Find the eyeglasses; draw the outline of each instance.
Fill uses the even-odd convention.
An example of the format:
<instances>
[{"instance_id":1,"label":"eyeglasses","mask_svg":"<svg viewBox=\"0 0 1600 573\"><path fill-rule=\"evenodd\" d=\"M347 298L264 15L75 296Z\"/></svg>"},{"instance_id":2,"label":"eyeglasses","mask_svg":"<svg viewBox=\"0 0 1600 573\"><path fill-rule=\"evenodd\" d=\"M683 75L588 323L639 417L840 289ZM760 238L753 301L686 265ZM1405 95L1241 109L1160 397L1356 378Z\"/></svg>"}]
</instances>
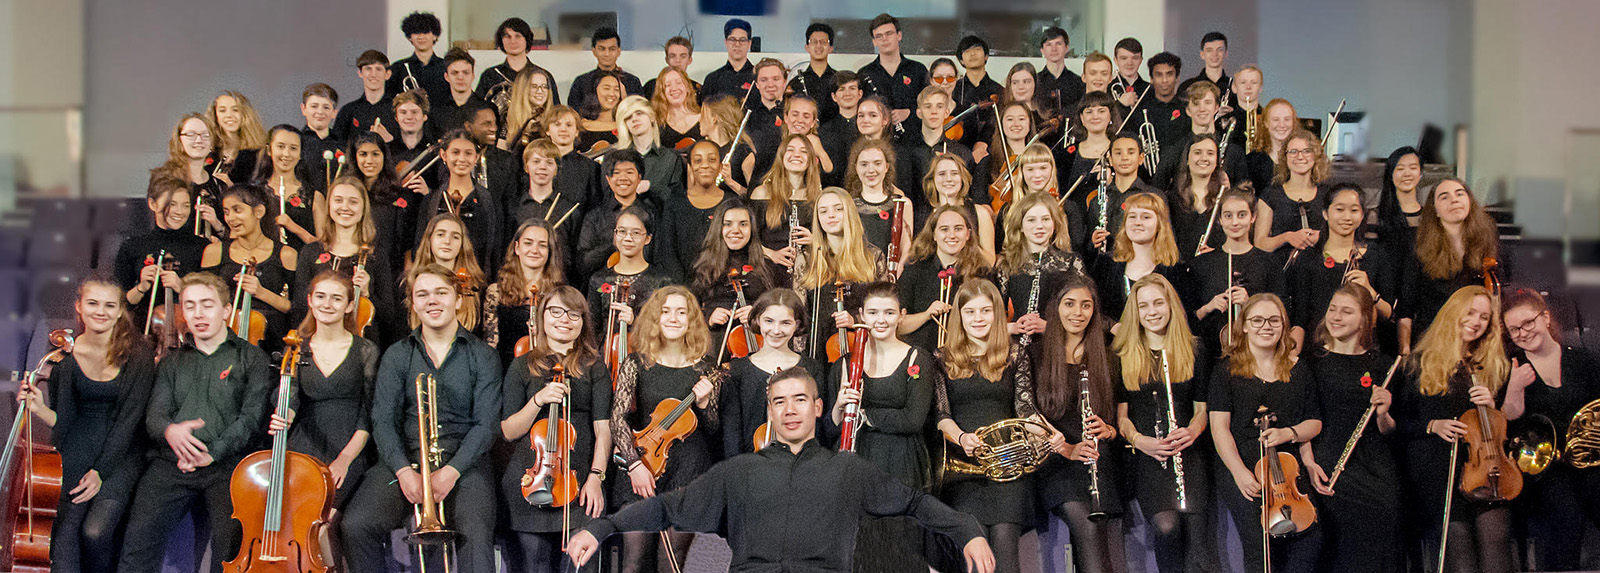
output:
<instances>
[{"instance_id":1,"label":"eyeglasses","mask_svg":"<svg viewBox=\"0 0 1600 573\"><path fill-rule=\"evenodd\" d=\"M208 132L183 132L179 134L182 139L191 140L198 140L202 141L211 139L212 135Z\"/></svg>"},{"instance_id":2,"label":"eyeglasses","mask_svg":"<svg viewBox=\"0 0 1600 573\"><path fill-rule=\"evenodd\" d=\"M806 42L807 45L822 46L831 45L831 41L824 39L813 39Z\"/></svg>"},{"instance_id":3,"label":"eyeglasses","mask_svg":"<svg viewBox=\"0 0 1600 573\"><path fill-rule=\"evenodd\" d=\"M751 39L747 37L731 37L724 38L727 42L735 44L743 44L750 43Z\"/></svg>"},{"instance_id":4,"label":"eyeglasses","mask_svg":"<svg viewBox=\"0 0 1600 573\"><path fill-rule=\"evenodd\" d=\"M549 86L544 84L530 84L530 90L536 92L540 92L549 91Z\"/></svg>"},{"instance_id":5,"label":"eyeglasses","mask_svg":"<svg viewBox=\"0 0 1600 573\"><path fill-rule=\"evenodd\" d=\"M576 310L569 309L561 307L552 306L545 309L545 314L555 320L572 320L576 321L582 319L582 314Z\"/></svg>"},{"instance_id":6,"label":"eyeglasses","mask_svg":"<svg viewBox=\"0 0 1600 573\"><path fill-rule=\"evenodd\" d=\"M1307 148L1305 149L1285 149L1285 156L1290 156L1311 155L1314 153L1312 149Z\"/></svg>"},{"instance_id":7,"label":"eyeglasses","mask_svg":"<svg viewBox=\"0 0 1600 573\"><path fill-rule=\"evenodd\" d=\"M646 230L634 229L630 230L618 228L614 232L614 236L620 238L626 238L641 239L649 234Z\"/></svg>"},{"instance_id":8,"label":"eyeglasses","mask_svg":"<svg viewBox=\"0 0 1600 573\"><path fill-rule=\"evenodd\" d=\"M1253 328L1261 328L1264 326L1269 326L1273 328L1280 328L1283 324L1283 320L1280 316L1264 317L1256 316L1258 317L1249 317L1244 321Z\"/></svg>"},{"instance_id":9,"label":"eyeglasses","mask_svg":"<svg viewBox=\"0 0 1600 573\"><path fill-rule=\"evenodd\" d=\"M1508 334L1515 336L1520 334L1529 335L1535 334L1538 330L1538 324L1539 318L1546 316L1547 311L1540 313L1533 318L1526 321L1520 325L1507 325Z\"/></svg>"},{"instance_id":10,"label":"eyeglasses","mask_svg":"<svg viewBox=\"0 0 1600 573\"><path fill-rule=\"evenodd\" d=\"M934 76L930 78L932 83L939 84L948 84L955 83L958 79L954 76Z\"/></svg>"}]
</instances>

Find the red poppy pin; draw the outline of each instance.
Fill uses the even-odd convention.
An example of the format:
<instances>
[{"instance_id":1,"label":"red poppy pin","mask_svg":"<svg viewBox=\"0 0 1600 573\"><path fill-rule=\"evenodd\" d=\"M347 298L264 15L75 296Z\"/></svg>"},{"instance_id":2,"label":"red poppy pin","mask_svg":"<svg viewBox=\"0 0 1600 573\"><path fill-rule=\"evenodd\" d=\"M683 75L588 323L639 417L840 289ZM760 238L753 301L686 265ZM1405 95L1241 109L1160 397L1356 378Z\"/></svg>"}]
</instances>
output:
<instances>
[{"instance_id":1,"label":"red poppy pin","mask_svg":"<svg viewBox=\"0 0 1600 573\"><path fill-rule=\"evenodd\" d=\"M219 380L226 380L231 374L233 367L231 364L227 369L223 370L219 375Z\"/></svg>"},{"instance_id":2,"label":"red poppy pin","mask_svg":"<svg viewBox=\"0 0 1600 573\"><path fill-rule=\"evenodd\" d=\"M394 206L398 207L403 209L408 207L408 202L403 198L397 198L394 203Z\"/></svg>"},{"instance_id":3,"label":"red poppy pin","mask_svg":"<svg viewBox=\"0 0 1600 573\"><path fill-rule=\"evenodd\" d=\"M1127 204L1124 202L1119 204L1120 208L1120 209L1125 211L1127 208Z\"/></svg>"},{"instance_id":4,"label":"red poppy pin","mask_svg":"<svg viewBox=\"0 0 1600 573\"><path fill-rule=\"evenodd\" d=\"M204 162L206 166L212 165L215 161L216 160L212 157L207 157Z\"/></svg>"},{"instance_id":5,"label":"red poppy pin","mask_svg":"<svg viewBox=\"0 0 1600 573\"><path fill-rule=\"evenodd\" d=\"M1336 261L1329 255L1325 255L1325 258L1323 262L1325 268L1332 268L1336 265Z\"/></svg>"},{"instance_id":6,"label":"red poppy pin","mask_svg":"<svg viewBox=\"0 0 1600 573\"><path fill-rule=\"evenodd\" d=\"M911 83L911 79L907 76L902 76L902 83L905 85L910 85Z\"/></svg>"},{"instance_id":7,"label":"red poppy pin","mask_svg":"<svg viewBox=\"0 0 1600 573\"><path fill-rule=\"evenodd\" d=\"M328 252L324 252L318 257L316 262L319 264L324 264L331 260L331 256Z\"/></svg>"},{"instance_id":8,"label":"red poppy pin","mask_svg":"<svg viewBox=\"0 0 1600 573\"><path fill-rule=\"evenodd\" d=\"M1171 118L1172 120L1176 120L1180 118L1181 114L1181 110L1173 110Z\"/></svg>"},{"instance_id":9,"label":"red poppy pin","mask_svg":"<svg viewBox=\"0 0 1600 573\"><path fill-rule=\"evenodd\" d=\"M1365 372L1361 378L1360 377L1360 382L1363 387L1370 387L1372 384L1372 378L1369 372Z\"/></svg>"},{"instance_id":10,"label":"red poppy pin","mask_svg":"<svg viewBox=\"0 0 1600 573\"><path fill-rule=\"evenodd\" d=\"M742 273L747 274L753 272L753 265L744 265L741 269Z\"/></svg>"},{"instance_id":11,"label":"red poppy pin","mask_svg":"<svg viewBox=\"0 0 1600 573\"><path fill-rule=\"evenodd\" d=\"M920 374L920 365L912 363L914 364L909 365L906 371L909 376L913 379L918 379Z\"/></svg>"},{"instance_id":12,"label":"red poppy pin","mask_svg":"<svg viewBox=\"0 0 1600 573\"><path fill-rule=\"evenodd\" d=\"M613 285L610 283L602 283L598 291L604 294L609 294L613 292Z\"/></svg>"},{"instance_id":13,"label":"red poppy pin","mask_svg":"<svg viewBox=\"0 0 1600 573\"><path fill-rule=\"evenodd\" d=\"M775 118L774 125L776 127L780 127L784 124L782 118Z\"/></svg>"},{"instance_id":14,"label":"red poppy pin","mask_svg":"<svg viewBox=\"0 0 1600 573\"><path fill-rule=\"evenodd\" d=\"M358 118L352 118L352 123L354 127L360 127L360 123Z\"/></svg>"},{"instance_id":15,"label":"red poppy pin","mask_svg":"<svg viewBox=\"0 0 1600 573\"><path fill-rule=\"evenodd\" d=\"M752 82L745 82L741 85L740 89L744 89L746 90L750 89L751 83Z\"/></svg>"},{"instance_id":16,"label":"red poppy pin","mask_svg":"<svg viewBox=\"0 0 1600 573\"><path fill-rule=\"evenodd\" d=\"M147 256L143 264L147 266L149 265L153 265L155 261L153 256L147 254Z\"/></svg>"},{"instance_id":17,"label":"red poppy pin","mask_svg":"<svg viewBox=\"0 0 1600 573\"><path fill-rule=\"evenodd\" d=\"M289 199L289 204L295 207L302 207L303 203L300 197L297 195Z\"/></svg>"},{"instance_id":18,"label":"red poppy pin","mask_svg":"<svg viewBox=\"0 0 1600 573\"><path fill-rule=\"evenodd\" d=\"M890 213L887 211L879 211L878 216L881 220L888 220L890 217Z\"/></svg>"},{"instance_id":19,"label":"red poppy pin","mask_svg":"<svg viewBox=\"0 0 1600 573\"><path fill-rule=\"evenodd\" d=\"M1067 153L1072 154L1076 152L1076 146L1075 144L1073 145L1069 145L1067 149Z\"/></svg>"}]
</instances>

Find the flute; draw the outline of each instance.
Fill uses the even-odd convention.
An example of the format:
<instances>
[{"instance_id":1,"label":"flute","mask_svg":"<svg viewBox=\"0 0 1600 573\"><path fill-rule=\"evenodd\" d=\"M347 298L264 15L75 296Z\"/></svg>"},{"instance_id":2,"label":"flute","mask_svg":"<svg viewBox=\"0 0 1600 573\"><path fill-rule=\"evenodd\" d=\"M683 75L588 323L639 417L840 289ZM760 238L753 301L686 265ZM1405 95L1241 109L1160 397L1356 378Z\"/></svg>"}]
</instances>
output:
<instances>
[{"instance_id":1,"label":"flute","mask_svg":"<svg viewBox=\"0 0 1600 573\"><path fill-rule=\"evenodd\" d=\"M1166 426L1168 435L1177 426L1171 378L1167 351L1163 348L1161 352L1161 358L1167 406L1166 417ZM1175 480L1175 488L1179 511L1184 512L1188 511L1184 467L1180 451L1171 457L1171 465Z\"/></svg>"}]
</instances>

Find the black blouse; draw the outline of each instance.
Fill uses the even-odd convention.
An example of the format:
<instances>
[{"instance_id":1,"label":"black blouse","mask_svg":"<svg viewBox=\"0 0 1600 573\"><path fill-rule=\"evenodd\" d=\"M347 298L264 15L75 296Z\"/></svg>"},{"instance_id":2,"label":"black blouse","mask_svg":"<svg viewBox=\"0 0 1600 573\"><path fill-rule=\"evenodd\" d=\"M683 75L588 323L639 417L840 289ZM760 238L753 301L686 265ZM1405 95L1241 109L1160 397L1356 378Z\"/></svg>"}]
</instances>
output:
<instances>
[{"instance_id":1,"label":"black blouse","mask_svg":"<svg viewBox=\"0 0 1600 573\"><path fill-rule=\"evenodd\" d=\"M1289 379L1275 382L1266 382L1255 376L1240 376L1230 373L1228 361L1218 361L1208 390L1207 405L1209 412L1230 412L1230 424L1227 430L1232 434L1238 455L1247 467L1253 467L1260 458L1260 449L1257 443L1260 432L1255 423L1263 407L1276 418L1268 425L1273 428L1288 428L1310 419L1321 419L1314 396L1314 385L1309 368L1302 364L1292 368ZM1279 445L1279 450L1293 453L1294 444Z\"/></svg>"}]
</instances>

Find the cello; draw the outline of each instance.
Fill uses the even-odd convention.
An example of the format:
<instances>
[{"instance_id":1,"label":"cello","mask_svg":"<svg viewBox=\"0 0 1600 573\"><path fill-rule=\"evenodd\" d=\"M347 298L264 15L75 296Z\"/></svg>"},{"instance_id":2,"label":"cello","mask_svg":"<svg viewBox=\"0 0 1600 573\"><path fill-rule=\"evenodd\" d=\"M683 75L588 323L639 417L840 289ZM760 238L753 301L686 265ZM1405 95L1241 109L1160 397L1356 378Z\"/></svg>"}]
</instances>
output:
<instances>
[{"instance_id":1,"label":"cello","mask_svg":"<svg viewBox=\"0 0 1600 573\"><path fill-rule=\"evenodd\" d=\"M607 333L605 341L604 359L611 374L613 389L622 363L628 354L628 323L619 319L617 311L608 310ZM610 297L609 304L616 304L619 300L624 304L629 304L629 291L631 286L632 278L625 277L620 280L606 292Z\"/></svg>"},{"instance_id":2,"label":"cello","mask_svg":"<svg viewBox=\"0 0 1600 573\"><path fill-rule=\"evenodd\" d=\"M526 470L520 481L521 492L526 502L538 507L562 507L564 522L568 519L566 509L579 493L579 486L576 475L569 462L576 439L575 429L570 422L570 392L561 401L549 404L547 417L534 423L529 432L530 446L535 456L534 464ZM550 367L551 377L550 384L566 384L564 368L559 362ZM569 530L564 523L563 532Z\"/></svg>"},{"instance_id":3,"label":"cello","mask_svg":"<svg viewBox=\"0 0 1600 573\"><path fill-rule=\"evenodd\" d=\"M237 278L233 306L235 313L230 322L230 328L237 335L245 339L251 344L258 346L265 335L266 322L262 313L252 309L253 295L244 291L242 284L244 276L254 274L258 262L253 256L241 268Z\"/></svg>"},{"instance_id":4,"label":"cello","mask_svg":"<svg viewBox=\"0 0 1600 573\"><path fill-rule=\"evenodd\" d=\"M234 518L240 522L244 533L238 555L224 566L229 573L255 571L326 572L329 568L321 535L329 523L336 489L330 468L310 455L287 450L287 430L274 433L271 450L256 451L242 459L231 474L230 489ZM291 384L301 360L301 340L295 330L284 336L285 348L281 365L275 415L285 419L290 416Z\"/></svg>"},{"instance_id":5,"label":"cello","mask_svg":"<svg viewBox=\"0 0 1600 573\"><path fill-rule=\"evenodd\" d=\"M514 349L514 356L518 358L530 350L537 331L537 318L539 310L539 289L537 283L529 283L529 317L527 322L528 334L515 342Z\"/></svg>"},{"instance_id":6,"label":"cello","mask_svg":"<svg viewBox=\"0 0 1600 573\"><path fill-rule=\"evenodd\" d=\"M4 506L0 508L0 530L5 532L4 540L0 546L0 570L45 572L51 569L50 553L51 533L62 488L62 466L60 454L46 444L37 443L32 434L31 422L32 414L20 403L0 458L0 484L4 485ZM46 367L56 363L73 350L74 336L72 330L56 330L49 334L50 344L57 348L41 359L33 370L28 372L22 388L36 388L38 378Z\"/></svg>"}]
</instances>

